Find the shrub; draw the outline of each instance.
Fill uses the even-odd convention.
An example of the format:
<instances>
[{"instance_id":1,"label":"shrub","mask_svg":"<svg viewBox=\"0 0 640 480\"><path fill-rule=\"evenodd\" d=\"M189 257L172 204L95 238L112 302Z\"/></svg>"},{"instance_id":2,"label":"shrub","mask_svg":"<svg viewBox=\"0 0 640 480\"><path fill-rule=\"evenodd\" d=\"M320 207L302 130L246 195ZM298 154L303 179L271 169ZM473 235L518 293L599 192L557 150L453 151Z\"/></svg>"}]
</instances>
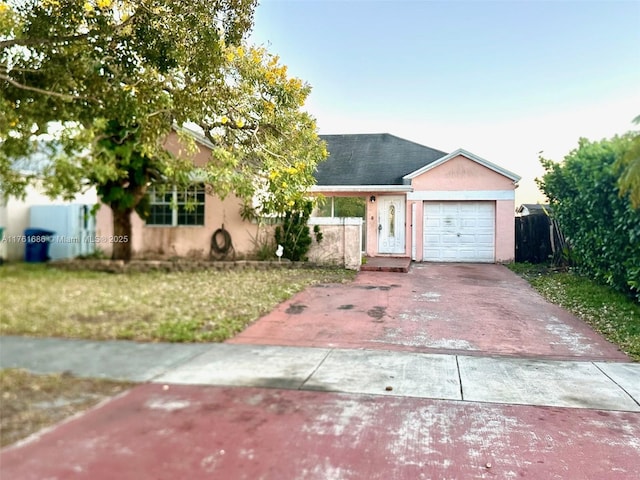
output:
<instances>
[{"instance_id":1,"label":"shrub","mask_svg":"<svg viewBox=\"0 0 640 480\"><path fill-rule=\"evenodd\" d=\"M551 202L553 213L572 248L578 271L640 300L640 210L632 207L628 194L620 195L617 170L614 165L631 147L633 136L628 134L597 142L580 139L578 148L569 153L561 164L541 158L546 173L538 183Z\"/></svg>"},{"instance_id":2,"label":"shrub","mask_svg":"<svg viewBox=\"0 0 640 480\"><path fill-rule=\"evenodd\" d=\"M293 261L305 261L312 242L312 238L310 234L310 229L307 224L311 213L313 209L313 202L306 200L298 202L292 206L291 210L286 213L281 226L276 227L275 232L275 240L278 245L282 245L284 250L283 257ZM322 234L318 226L314 226L315 241L320 242L322 238Z\"/></svg>"}]
</instances>

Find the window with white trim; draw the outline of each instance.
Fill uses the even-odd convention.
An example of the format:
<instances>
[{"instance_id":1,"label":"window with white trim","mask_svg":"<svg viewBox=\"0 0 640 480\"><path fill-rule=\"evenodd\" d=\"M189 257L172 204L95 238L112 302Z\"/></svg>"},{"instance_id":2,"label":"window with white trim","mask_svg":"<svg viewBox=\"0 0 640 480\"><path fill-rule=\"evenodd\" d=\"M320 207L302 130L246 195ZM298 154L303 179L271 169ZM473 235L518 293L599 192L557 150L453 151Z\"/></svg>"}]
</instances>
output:
<instances>
[{"instance_id":1,"label":"window with white trim","mask_svg":"<svg viewBox=\"0 0 640 480\"><path fill-rule=\"evenodd\" d=\"M318 206L314 214L317 217L356 217L365 218L366 214L366 201L365 197L335 197L324 197L323 201Z\"/></svg>"},{"instance_id":2,"label":"window with white trim","mask_svg":"<svg viewBox=\"0 0 640 480\"><path fill-rule=\"evenodd\" d=\"M150 213L146 223L147 225L170 226L187 226L204 225L205 201L205 189L203 184L195 184L186 188L179 188L175 187L161 188L152 187L149 193L150 197Z\"/></svg>"},{"instance_id":3,"label":"window with white trim","mask_svg":"<svg viewBox=\"0 0 640 480\"><path fill-rule=\"evenodd\" d=\"M314 213L313 217L358 217L363 219L363 225L366 225L366 197L335 196L324 197L323 201L318 205ZM362 251L366 251L366 234L367 228L362 228Z\"/></svg>"}]
</instances>

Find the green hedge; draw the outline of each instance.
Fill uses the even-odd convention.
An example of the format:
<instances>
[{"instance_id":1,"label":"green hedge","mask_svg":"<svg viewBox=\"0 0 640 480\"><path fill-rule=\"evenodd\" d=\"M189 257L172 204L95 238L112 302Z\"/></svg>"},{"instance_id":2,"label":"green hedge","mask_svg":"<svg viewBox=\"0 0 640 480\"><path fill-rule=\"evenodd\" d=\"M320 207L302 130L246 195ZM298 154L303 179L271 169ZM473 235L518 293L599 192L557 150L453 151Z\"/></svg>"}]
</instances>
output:
<instances>
[{"instance_id":1,"label":"green hedge","mask_svg":"<svg viewBox=\"0 0 640 480\"><path fill-rule=\"evenodd\" d=\"M618 186L619 174L615 164L631 147L633 137L632 133L597 142L580 139L578 148L569 153L561 164L541 159L546 172L538 184L551 202L553 215L557 220L570 245L574 261L579 272L607 284L640 300L640 209L633 209L628 194L621 197Z\"/></svg>"}]
</instances>

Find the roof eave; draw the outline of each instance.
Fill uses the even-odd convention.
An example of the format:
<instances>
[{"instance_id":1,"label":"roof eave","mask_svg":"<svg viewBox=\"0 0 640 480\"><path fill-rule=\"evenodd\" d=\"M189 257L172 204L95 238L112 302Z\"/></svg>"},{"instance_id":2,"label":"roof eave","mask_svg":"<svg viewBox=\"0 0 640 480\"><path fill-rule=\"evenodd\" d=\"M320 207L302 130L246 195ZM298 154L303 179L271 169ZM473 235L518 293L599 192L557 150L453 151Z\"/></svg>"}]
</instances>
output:
<instances>
[{"instance_id":1,"label":"roof eave","mask_svg":"<svg viewBox=\"0 0 640 480\"><path fill-rule=\"evenodd\" d=\"M174 123L172 126L173 130L177 133L181 132L186 134L190 136L198 143L212 150L215 148L215 145L203 134L194 130L184 126L180 126Z\"/></svg>"},{"instance_id":2,"label":"roof eave","mask_svg":"<svg viewBox=\"0 0 640 480\"><path fill-rule=\"evenodd\" d=\"M314 193L331 192L347 193L352 192L362 192L397 193L410 192L414 189L409 185L316 185L310 188L310 192Z\"/></svg>"}]
</instances>

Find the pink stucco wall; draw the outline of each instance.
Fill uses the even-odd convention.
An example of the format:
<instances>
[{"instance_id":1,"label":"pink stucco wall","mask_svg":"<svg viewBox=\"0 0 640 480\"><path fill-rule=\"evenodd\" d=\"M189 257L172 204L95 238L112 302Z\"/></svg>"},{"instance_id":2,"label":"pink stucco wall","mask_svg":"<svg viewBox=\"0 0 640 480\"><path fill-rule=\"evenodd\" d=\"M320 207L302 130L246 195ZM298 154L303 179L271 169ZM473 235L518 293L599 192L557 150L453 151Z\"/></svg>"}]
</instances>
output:
<instances>
[{"instance_id":1,"label":"pink stucco wall","mask_svg":"<svg viewBox=\"0 0 640 480\"><path fill-rule=\"evenodd\" d=\"M415 250L416 252L415 261L422 261L423 257L423 211L424 201L408 201L407 204L408 220L409 230L415 229ZM412 237L409 237L410 240L409 245L409 250L408 255L412 256ZM412 211L414 204L415 206L415 219L412 219ZM408 235L412 235L411 231ZM412 225L412 220L415 222Z\"/></svg>"},{"instance_id":2,"label":"pink stucco wall","mask_svg":"<svg viewBox=\"0 0 640 480\"><path fill-rule=\"evenodd\" d=\"M339 192L333 192L329 190L325 191L316 190L316 194L328 197L364 197L366 200L366 209L365 222L363 226L366 240L365 255L370 256L374 256L378 254L378 242L377 238L378 234L377 225L378 227L377 219L378 213L377 202L369 202L371 196L379 197L383 194L377 192L367 191Z\"/></svg>"},{"instance_id":3,"label":"pink stucco wall","mask_svg":"<svg viewBox=\"0 0 640 480\"><path fill-rule=\"evenodd\" d=\"M205 195L205 224L201 226L183 226L177 227L147 226L144 221L134 214L132 220L132 249L134 256L178 256L207 257L209 254L211 235L223 225L231 233L234 250L241 255L248 255L256 249L255 240L261 233L257 224L244 221L240 216L241 201L236 197L231 195L223 201L213 195ZM172 133L166 143L166 148L174 154L192 158L196 165L202 165L208 161L210 152L203 146L194 154L189 155L180 143L177 135ZM111 210L103 204L98 213L96 221L97 235L108 236L113 232ZM106 254L111 254L111 245L105 244L100 246Z\"/></svg>"},{"instance_id":4,"label":"pink stucco wall","mask_svg":"<svg viewBox=\"0 0 640 480\"><path fill-rule=\"evenodd\" d=\"M496 203L496 224L495 247L496 262L503 263L515 261L515 207L514 200L498 200Z\"/></svg>"},{"instance_id":5,"label":"pink stucco wall","mask_svg":"<svg viewBox=\"0 0 640 480\"><path fill-rule=\"evenodd\" d=\"M515 209L514 199L501 199L505 192L513 191L515 187L513 180L497 172L463 156L459 155L413 179L411 186L415 195L421 192L442 193L442 198L428 198L434 201L448 201L448 192L460 192L459 202L467 192L479 192L479 198L469 198L469 200L492 201L495 205L495 262L511 262L515 255L514 213ZM416 261L423 261L423 233L424 199L416 200L407 200L405 214L405 256L411 256L414 249ZM403 193L362 191L350 193L323 191L324 196L365 196L368 200L371 195L376 195L377 202L373 203L367 201L366 224L366 254L370 256L378 256L378 206L385 195L404 195Z\"/></svg>"},{"instance_id":6,"label":"pink stucco wall","mask_svg":"<svg viewBox=\"0 0 640 480\"><path fill-rule=\"evenodd\" d=\"M429 190L441 191L484 190L514 190L514 185L512 180L476 162L459 155L413 179L412 184L414 191Z\"/></svg>"},{"instance_id":7,"label":"pink stucco wall","mask_svg":"<svg viewBox=\"0 0 640 480\"><path fill-rule=\"evenodd\" d=\"M201 226L182 226L176 227L154 226L148 226L135 213L132 217L132 249L135 257L168 257L175 256L199 258L206 258L209 254L211 235L224 224L225 229L230 232L234 249L236 254L246 256L254 252L256 247L255 241L259 236L268 235L269 227L260 227L256 224L242 220L239 214L240 203L238 199L234 197L228 198L223 202L215 196L207 195L205 201L205 224ZM97 236L109 236L112 231L112 218L110 209L102 204L97 216ZM106 254L111 255L111 244L104 244L100 246Z\"/></svg>"},{"instance_id":8,"label":"pink stucco wall","mask_svg":"<svg viewBox=\"0 0 640 480\"><path fill-rule=\"evenodd\" d=\"M495 192L513 191L516 187L513 180L499 173L463 156L459 155L413 179L412 184L415 192L422 191L455 192ZM515 254L515 199L486 198L495 202L495 262L506 262L513 261ZM407 212L411 212L411 204L415 202L416 208L415 223L416 233L416 260L421 261L423 250L423 201L407 201ZM484 198L474 198L479 201ZM443 198L434 201L447 199Z\"/></svg>"}]
</instances>

